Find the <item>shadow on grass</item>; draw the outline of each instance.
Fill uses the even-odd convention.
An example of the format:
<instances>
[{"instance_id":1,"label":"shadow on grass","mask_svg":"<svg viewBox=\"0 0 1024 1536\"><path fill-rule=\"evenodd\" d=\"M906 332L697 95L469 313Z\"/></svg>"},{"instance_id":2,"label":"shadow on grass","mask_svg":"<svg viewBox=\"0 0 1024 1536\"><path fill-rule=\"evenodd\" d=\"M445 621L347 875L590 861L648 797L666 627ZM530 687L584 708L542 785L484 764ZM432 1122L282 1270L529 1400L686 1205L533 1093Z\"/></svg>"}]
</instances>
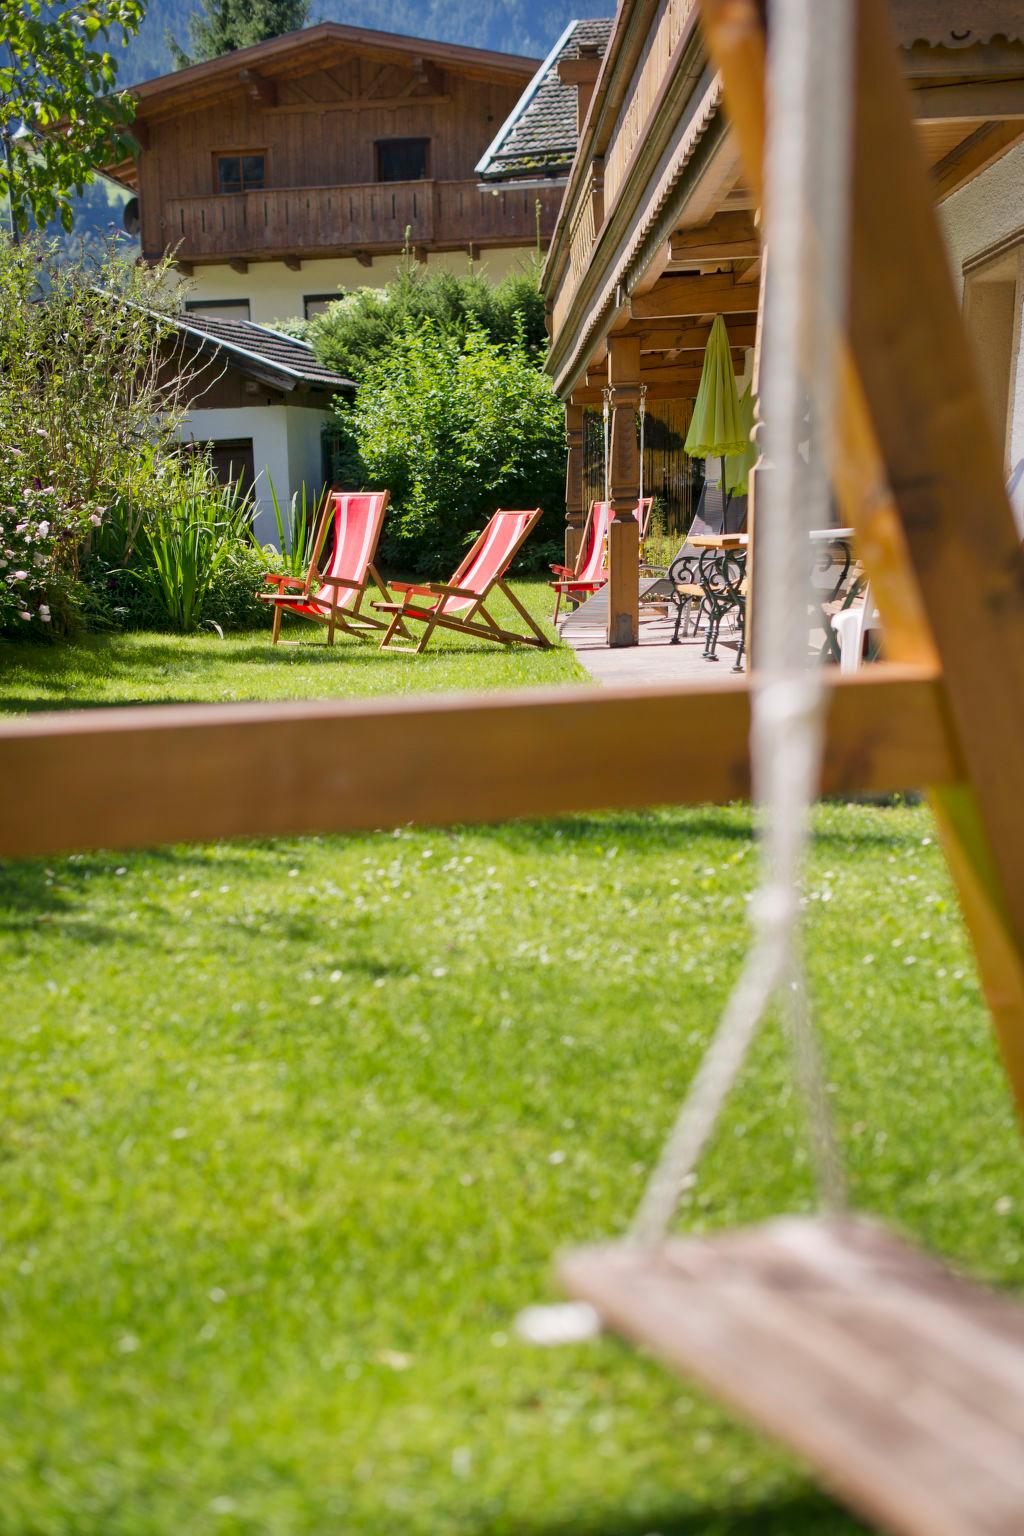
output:
<instances>
[{"instance_id":1,"label":"shadow on grass","mask_svg":"<svg viewBox=\"0 0 1024 1536\"><path fill-rule=\"evenodd\" d=\"M691 1509L685 1512L665 1507L640 1516L621 1517L612 1511L598 1517L519 1526L519 1536L867 1536L868 1529L836 1506L823 1494L809 1493L747 1507L738 1504L734 1509Z\"/></svg>"}]
</instances>

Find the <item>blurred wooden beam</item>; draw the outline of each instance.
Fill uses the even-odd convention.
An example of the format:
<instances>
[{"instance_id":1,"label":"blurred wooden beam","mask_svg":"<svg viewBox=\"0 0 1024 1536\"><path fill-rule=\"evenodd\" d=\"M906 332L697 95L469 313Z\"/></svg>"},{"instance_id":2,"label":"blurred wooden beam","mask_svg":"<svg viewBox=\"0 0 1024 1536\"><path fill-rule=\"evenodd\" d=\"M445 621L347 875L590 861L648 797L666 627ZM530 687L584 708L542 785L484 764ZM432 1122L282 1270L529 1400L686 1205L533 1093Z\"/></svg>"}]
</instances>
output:
<instances>
[{"instance_id":1,"label":"blurred wooden beam","mask_svg":"<svg viewBox=\"0 0 1024 1536\"><path fill-rule=\"evenodd\" d=\"M143 847L181 841L284 836L416 825L469 824L597 810L748 798L750 707L746 678L730 678L659 690L559 689L472 698L454 696L377 701L135 707L34 715L0 722L0 779L19 790L0 799L0 857L47 855L78 849ZM934 675L926 670L876 665L849 679L829 673L828 734L822 793L886 792L959 778ZM572 761L572 773L553 773L552 764Z\"/></svg>"}]
</instances>

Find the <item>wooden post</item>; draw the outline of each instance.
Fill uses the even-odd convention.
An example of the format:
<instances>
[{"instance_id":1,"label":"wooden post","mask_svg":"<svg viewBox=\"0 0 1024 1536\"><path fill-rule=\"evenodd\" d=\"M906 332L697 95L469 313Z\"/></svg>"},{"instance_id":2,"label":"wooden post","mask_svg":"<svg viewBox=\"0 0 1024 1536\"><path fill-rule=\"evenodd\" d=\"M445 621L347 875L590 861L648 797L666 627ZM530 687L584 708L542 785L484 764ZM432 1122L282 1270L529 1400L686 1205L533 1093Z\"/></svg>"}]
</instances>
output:
<instances>
[{"instance_id":1,"label":"wooden post","mask_svg":"<svg viewBox=\"0 0 1024 1536\"><path fill-rule=\"evenodd\" d=\"M639 336L611 336L608 342L608 375L611 416L609 487L613 513L608 535L609 582L608 641L610 647L634 646L639 639L639 526L635 513L639 496L639 458L637 440L637 414L640 396L641 353Z\"/></svg>"},{"instance_id":2,"label":"wooden post","mask_svg":"<svg viewBox=\"0 0 1024 1536\"><path fill-rule=\"evenodd\" d=\"M586 512L584 505L584 407L570 402L565 405L565 419L568 444L565 499L566 503L564 562L571 569L575 570Z\"/></svg>"}]
</instances>

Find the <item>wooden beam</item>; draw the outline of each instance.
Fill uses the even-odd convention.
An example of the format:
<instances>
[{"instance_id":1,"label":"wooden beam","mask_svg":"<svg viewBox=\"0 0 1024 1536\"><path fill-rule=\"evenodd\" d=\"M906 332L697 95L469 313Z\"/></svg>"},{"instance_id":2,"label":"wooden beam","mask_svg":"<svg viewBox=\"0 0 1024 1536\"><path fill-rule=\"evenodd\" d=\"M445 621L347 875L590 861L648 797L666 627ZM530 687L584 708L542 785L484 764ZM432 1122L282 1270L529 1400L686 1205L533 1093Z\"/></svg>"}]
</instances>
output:
<instances>
[{"instance_id":1,"label":"wooden beam","mask_svg":"<svg viewBox=\"0 0 1024 1536\"><path fill-rule=\"evenodd\" d=\"M1024 122L985 123L933 167L933 183L934 195L940 202L978 176L1024 137Z\"/></svg>"},{"instance_id":2,"label":"wooden beam","mask_svg":"<svg viewBox=\"0 0 1024 1536\"><path fill-rule=\"evenodd\" d=\"M373 266L373 255L363 250L356 250L354 253L357 263L362 267L369 268Z\"/></svg>"},{"instance_id":3,"label":"wooden beam","mask_svg":"<svg viewBox=\"0 0 1024 1536\"><path fill-rule=\"evenodd\" d=\"M706 224L676 231L671 237L669 258L672 263L729 260L757 257L760 253L760 244L752 216L747 211L721 212Z\"/></svg>"},{"instance_id":4,"label":"wooden beam","mask_svg":"<svg viewBox=\"0 0 1024 1536\"><path fill-rule=\"evenodd\" d=\"M929 85L916 89L912 96L912 111L916 121L985 122L1012 119L1024 119L1024 79L979 81L957 84Z\"/></svg>"},{"instance_id":5,"label":"wooden beam","mask_svg":"<svg viewBox=\"0 0 1024 1536\"><path fill-rule=\"evenodd\" d=\"M240 258L231 259L228 264L231 270L243 275L247 273L249 268L248 260Z\"/></svg>"},{"instance_id":6,"label":"wooden beam","mask_svg":"<svg viewBox=\"0 0 1024 1536\"><path fill-rule=\"evenodd\" d=\"M646 399L649 406L654 401L695 400L698 386L697 382L690 384L675 380L670 383L657 382L648 385ZM580 385L573 389L569 397L571 403L585 406L600 407L603 403L602 390L592 386Z\"/></svg>"},{"instance_id":7,"label":"wooden beam","mask_svg":"<svg viewBox=\"0 0 1024 1536\"><path fill-rule=\"evenodd\" d=\"M298 272L302 267L302 260L298 256L292 255L287 255L282 259L287 269Z\"/></svg>"},{"instance_id":8,"label":"wooden beam","mask_svg":"<svg viewBox=\"0 0 1024 1536\"><path fill-rule=\"evenodd\" d=\"M413 60L413 71L416 82L424 86L431 94L440 95L444 88L444 79L442 70L433 60L421 57ZM418 104L419 97L409 98Z\"/></svg>"},{"instance_id":9,"label":"wooden beam","mask_svg":"<svg viewBox=\"0 0 1024 1536\"><path fill-rule=\"evenodd\" d=\"M175 258L175 264L176 268L181 275L186 278L191 278L194 273L194 265L191 261L182 260Z\"/></svg>"},{"instance_id":10,"label":"wooden beam","mask_svg":"<svg viewBox=\"0 0 1024 1536\"><path fill-rule=\"evenodd\" d=\"M151 148L152 137L149 125L146 121L135 119L129 126L127 131L130 138L134 139L140 150L145 151Z\"/></svg>"},{"instance_id":11,"label":"wooden beam","mask_svg":"<svg viewBox=\"0 0 1024 1536\"><path fill-rule=\"evenodd\" d=\"M670 276L664 278L651 292L631 299L629 305L630 317L634 322L657 318L685 318L704 315L743 313L749 315L756 314L756 296L750 289L721 276Z\"/></svg>"},{"instance_id":12,"label":"wooden beam","mask_svg":"<svg viewBox=\"0 0 1024 1536\"><path fill-rule=\"evenodd\" d=\"M701 351L705 348L710 335L710 325L682 322L671 319L643 322L631 322L629 328L619 334L634 334L639 336L642 352L676 349ZM746 348L754 345L756 337L756 325L743 319L726 321L730 343L736 348Z\"/></svg>"},{"instance_id":13,"label":"wooden beam","mask_svg":"<svg viewBox=\"0 0 1024 1536\"><path fill-rule=\"evenodd\" d=\"M465 699L440 697L375 701L130 707L37 715L0 721L0 780L19 785L19 795L0 797L0 857L49 855L76 849L143 847L178 841L301 835L405 825L452 825L595 810L730 800L749 797L749 694L740 677L665 689L558 689ZM961 769L949 741L936 678L925 670L879 665L849 679L830 673L823 793L885 792L957 779ZM572 761L573 773L553 773L552 764Z\"/></svg>"},{"instance_id":14,"label":"wooden beam","mask_svg":"<svg viewBox=\"0 0 1024 1536\"><path fill-rule=\"evenodd\" d=\"M239 71L239 79L245 87L249 98L265 107L276 107L278 103L278 89L276 81L251 68L244 68Z\"/></svg>"}]
</instances>

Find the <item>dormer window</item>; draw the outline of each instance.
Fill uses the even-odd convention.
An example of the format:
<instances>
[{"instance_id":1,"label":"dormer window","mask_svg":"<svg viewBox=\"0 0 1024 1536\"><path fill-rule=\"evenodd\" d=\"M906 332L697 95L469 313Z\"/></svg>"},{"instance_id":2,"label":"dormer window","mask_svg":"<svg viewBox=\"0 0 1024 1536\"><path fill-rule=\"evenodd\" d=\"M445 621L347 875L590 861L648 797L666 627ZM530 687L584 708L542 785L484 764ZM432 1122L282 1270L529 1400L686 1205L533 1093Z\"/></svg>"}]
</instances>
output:
<instances>
[{"instance_id":1,"label":"dormer window","mask_svg":"<svg viewBox=\"0 0 1024 1536\"><path fill-rule=\"evenodd\" d=\"M410 181L422 179L429 176L429 138L396 138L376 141L377 180L381 182Z\"/></svg>"},{"instance_id":2,"label":"dormer window","mask_svg":"<svg viewBox=\"0 0 1024 1536\"><path fill-rule=\"evenodd\" d=\"M216 156L216 176L218 193L233 194L263 189L265 185L265 155L262 151Z\"/></svg>"}]
</instances>

